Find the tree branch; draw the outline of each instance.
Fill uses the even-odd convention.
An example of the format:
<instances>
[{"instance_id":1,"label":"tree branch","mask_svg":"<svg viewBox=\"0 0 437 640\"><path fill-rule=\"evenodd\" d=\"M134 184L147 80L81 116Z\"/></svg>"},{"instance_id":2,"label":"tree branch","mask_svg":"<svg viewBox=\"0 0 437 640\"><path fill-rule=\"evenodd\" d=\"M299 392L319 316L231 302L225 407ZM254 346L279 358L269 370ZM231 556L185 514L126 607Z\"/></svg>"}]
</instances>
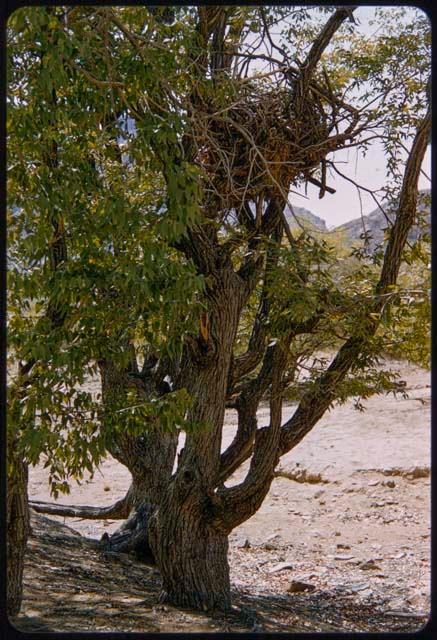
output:
<instances>
[{"instance_id":1,"label":"tree branch","mask_svg":"<svg viewBox=\"0 0 437 640\"><path fill-rule=\"evenodd\" d=\"M243 482L235 487L227 488L222 488L217 491L223 521L225 528L232 529L255 513L261 505L269 489L279 457L278 447L281 429L282 405L281 384L284 366L287 358L287 349L275 345L275 361L272 366L270 401L270 422L269 426L256 431L254 440L253 455L249 471Z\"/></svg>"},{"instance_id":2,"label":"tree branch","mask_svg":"<svg viewBox=\"0 0 437 640\"><path fill-rule=\"evenodd\" d=\"M341 348L327 370L304 396L293 416L281 427L276 424L281 412L280 381L284 367L275 368L270 399L271 405L271 421L269 427L257 431L244 425L232 444L235 450L243 451L243 438L245 429L249 436L250 445L255 432L255 441L250 469L243 483L235 487L218 489L217 495L220 502L220 510L225 526L233 528L256 512L270 487L275 465L281 456L297 445L319 420L336 397L339 385L345 378L351 367L365 347L367 342L375 333L379 324L379 316L385 304L384 295L396 281L409 230L413 226L417 209L418 181L421 166L428 143L431 127L431 116L429 110L418 129L406 166L396 219L386 251L379 281L376 287L374 301L364 313L364 330L350 337ZM232 470L231 450L222 455L222 459ZM240 456L240 464L252 451L247 445L245 454ZM225 475L222 468L220 478Z\"/></svg>"},{"instance_id":3,"label":"tree branch","mask_svg":"<svg viewBox=\"0 0 437 640\"><path fill-rule=\"evenodd\" d=\"M221 460L218 483L222 483L244 462L253 454L253 442L257 426L256 414L260 401L273 381L276 370L284 371L287 363L287 358L279 360L278 353L279 345L273 345L267 349L261 370L255 380L247 382L236 401L236 407L238 414L238 425L237 432L232 442L221 456ZM288 351L291 341L299 334L310 332L314 329L321 318L322 311L306 321L295 325L288 335L285 341L285 347Z\"/></svg>"},{"instance_id":4,"label":"tree branch","mask_svg":"<svg viewBox=\"0 0 437 640\"><path fill-rule=\"evenodd\" d=\"M269 310L270 306L268 296L268 290L272 272L276 266L279 258L279 245L282 234L282 230L278 224L271 236L271 243L267 249L263 287L259 305L252 332L246 352L240 356L234 359L233 365L230 374L228 387L231 393L236 382L255 369L261 361L264 353L267 334L266 322L269 314Z\"/></svg>"},{"instance_id":5,"label":"tree branch","mask_svg":"<svg viewBox=\"0 0 437 640\"><path fill-rule=\"evenodd\" d=\"M319 35L314 42L305 61L301 66L300 81L301 92L300 97L304 96L308 90L310 81L314 73L316 67L323 53L329 44L336 32L346 19L352 19L352 13L357 8L352 6L347 8L338 8L332 16L328 20Z\"/></svg>"},{"instance_id":6,"label":"tree branch","mask_svg":"<svg viewBox=\"0 0 437 640\"><path fill-rule=\"evenodd\" d=\"M72 517L88 519L124 519L128 517L130 511L130 507L128 499L128 493L126 496L111 506L103 507L83 506L63 505L38 501L29 501L29 506L39 513L68 517Z\"/></svg>"},{"instance_id":7,"label":"tree branch","mask_svg":"<svg viewBox=\"0 0 437 640\"><path fill-rule=\"evenodd\" d=\"M380 278L375 290L375 300L366 311L363 319L364 325L361 329L361 334L351 336L340 349L327 371L320 377L311 390L306 393L292 417L286 422L281 431L280 454L284 454L296 446L313 427L335 399L339 384L344 380L351 367L365 347L366 343L375 333L379 325L380 314L386 303L384 296L396 282L409 232L414 223L417 210L418 182L421 167L428 143L431 129L431 114L429 109L417 131L407 162L395 221L391 230L390 237L385 253Z\"/></svg>"},{"instance_id":8,"label":"tree branch","mask_svg":"<svg viewBox=\"0 0 437 640\"><path fill-rule=\"evenodd\" d=\"M252 455L253 449L253 442L257 426L257 419L256 414L258 406L256 402L247 403L242 400L237 403L238 421L237 432L233 440L226 450L221 454L220 467L217 482L218 485L222 484L247 459Z\"/></svg>"}]
</instances>

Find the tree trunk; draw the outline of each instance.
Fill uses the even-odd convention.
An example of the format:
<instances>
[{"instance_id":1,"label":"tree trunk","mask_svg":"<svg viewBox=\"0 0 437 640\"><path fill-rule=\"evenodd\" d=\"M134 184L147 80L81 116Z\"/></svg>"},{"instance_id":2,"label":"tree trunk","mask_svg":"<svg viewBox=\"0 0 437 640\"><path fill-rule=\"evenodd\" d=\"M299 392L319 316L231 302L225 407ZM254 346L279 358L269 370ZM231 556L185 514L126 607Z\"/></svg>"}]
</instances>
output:
<instances>
[{"instance_id":1,"label":"tree trunk","mask_svg":"<svg viewBox=\"0 0 437 640\"><path fill-rule=\"evenodd\" d=\"M7 495L7 611L9 616L14 616L18 614L21 606L23 587L22 583L23 577L24 556L26 549L28 536L30 532L30 523L27 492L28 474L28 467L19 456L10 451L9 463L13 463L13 476L8 478Z\"/></svg>"},{"instance_id":2,"label":"tree trunk","mask_svg":"<svg viewBox=\"0 0 437 640\"><path fill-rule=\"evenodd\" d=\"M216 610L226 610L231 607L229 566L228 561L228 535L210 523L191 498L189 504L185 503L180 509L167 509L165 505L157 510L151 518L149 530L149 541L163 580L163 585L160 598L162 602L167 602L179 607L198 609L207 611Z\"/></svg>"},{"instance_id":3,"label":"tree trunk","mask_svg":"<svg viewBox=\"0 0 437 640\"><path fill-rule=\"evenodd\" d=\"M106 533L104 533L99 543L104 550L117 553L134 553L138 560L151 564L155 564L155 559L149 543L149 525L150 517L154 510L154 506L145 501L141 504L137 505L125 522L110 536Z\"/></svg>"},{"instance_id":4,"label":"tree trunk","mask_svg":"<svg viewBox=\"0 0 437 640\"><path fill-rule=\"evenodd\" d=\"M148 562L155 562L148 540L148 530L150 517L159 501L161 493L170 480L177 446L177 434L154 431L143 435L139 438L125 437L119 450L118 459L127 466L132 475L132 482L126 497L128 513L127 520L110 536L104 534L101 540L103 546L110 551L122 553L133 552L138 559Z\"/></svg>"},{"instance_id":5,"label":"tree trunk","mask_svg":"<svg viewBox=\"0 0 437 640\"><path fill-rule=\"evenodd\" d=\"M161 429L156 423L138 437L125 432L117 433L108 447L110 454L128 468L132 476L132 483L127 496L129 518L110 536L104 534L101 540L103 547L114 552L133 552L138 559L150 562L155 562L148 541L148 527L150 517L171 477L178 443L178 431L168 432ZM103 402L109 405L116 399L126 396L129 388L134 384L126 371L121 370L110 361L101 361L100 366ZM148 400L148 390L138 383L137 390Z\"/></svg>"},{"instance_id":6,"label":"tree trunk","mask_svg":"<svg viewBox=\"0 0 437 640\"><path fill-rule=\"evenodd\" d=\"M186 352L181 364L180 377L194 402L188 413L188 421L203 425L187 431L185 445L179 456L177 471L164 491L149 524L149 542L163 580L162 600L178 606L206 610L226 610L231 606L229 565L227 560L229 531L224 528L216 502L215 490L220 464L220 451L230 364L240 313L247 293L240 278L233 272L232 265L226 262L220 269L220 286L207 289L208 311L201 320L199 337Z\"/></svg>"}]
</instances>

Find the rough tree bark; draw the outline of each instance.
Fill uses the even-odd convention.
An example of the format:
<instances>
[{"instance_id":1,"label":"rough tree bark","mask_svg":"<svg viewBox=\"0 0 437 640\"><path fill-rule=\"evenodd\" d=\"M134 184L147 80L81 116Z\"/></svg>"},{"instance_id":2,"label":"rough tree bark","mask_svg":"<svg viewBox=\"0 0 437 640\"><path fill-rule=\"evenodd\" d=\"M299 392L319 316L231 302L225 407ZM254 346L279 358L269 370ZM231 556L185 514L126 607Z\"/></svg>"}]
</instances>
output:
<instances>
[{"instance_id":1,"label":"rough tree bark","mask_svg":"<svg viewBox=\"0 0 437 640\"><path fill-rule=\"evenodd\" d=\"M23 587L23 574L24 556L30 529L30 523L27 494L28 469L21 456L14 451L14 443L10 443L8 450L8 459L14 470L13 479L8 482L6 519L7 535L7 611L9 616L14 616L18 614L21 606Z\"/></svg>"}]
</instances>

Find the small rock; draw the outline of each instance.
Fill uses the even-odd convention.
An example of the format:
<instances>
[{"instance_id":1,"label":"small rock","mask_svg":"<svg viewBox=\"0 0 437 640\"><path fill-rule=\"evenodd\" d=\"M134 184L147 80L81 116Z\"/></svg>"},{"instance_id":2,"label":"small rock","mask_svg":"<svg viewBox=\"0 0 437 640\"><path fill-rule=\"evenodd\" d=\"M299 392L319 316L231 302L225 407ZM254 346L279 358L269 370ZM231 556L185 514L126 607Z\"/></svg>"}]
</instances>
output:
<instances>
[{"instance_id":1,"label":"small rock","mask_svg":"<svg viewBox=\"0 0 437 640\"><path fill-rule=\"evenodd\" d=\"M368 486L371 487L379 485L379 481L378 480L374 480L369 482L368 481Z\"/></svg>"},{"instance_id":2,"label":"small rock","mask_svg":"<svg viewBox=\"0 0 437 640\"><path fill-rule=\"evenodd\" d=\"M338 549L350 549L351 547L349 545L341 543L338 543L337 546Z\"/></svg>"},{"instance_id":3,"label":"small rock","mask_svg":"<svg viewBox=\"0 0 437 640\"><path fill-rule=\"evenodd\" d=\"M272 534L266 538L266 542L280 542L281 540L281 536L278 534Z\"/></svg>"},{"instance_id":4,"label":"small rock","mask_svg":"<svg viewBox=\"0 0 437 640\"><path fill-rule=\"evenodd\" d=\"M249 539L246 539L244 542L239 548L243 549L247 549L251 548L251 544Z\"/></svg>"},{"instance_id":5,"label":"small rock","mask_svg":"<svg viewBox=\"0 0 437 640\"><path fill-rule=\"evenodd\" d=\"M278 550L282 545L283 547L283 542L281 536L277 534L273 534L267 538L265 543L262 545L264 549L269 550Z\"/></svg>"},{"instance_id":6,"label":"small rock","mask_svg":"<svg viewBox=\"0 0 437 640\"><path fill-rule=\"evenodd\" d=\"M362 570L377 570L381 568L373 561L375 560L370 560L366 562L364 562L358 566Z\"/></svg>"},{"instance_id":7,"label":"small rock","mask_svg":"<svg viewBox=\"0 0 437 640\"><path fill-rule=\"evenodd\" d=\"M281 562L277 564L270 568L268 572L272 574L273 573L282 572L280 571L292 570L294 566L290 563L286 562Z\"/></svg>"},{"instance_id":8,"label":"small rock","mask_svg":"<svg viewBox=\"0 0 437 640\"><path fill-rule=\"evenodd\" d=\"M351 589L354 593L362 591L367 589L371 586L367 583L358 583L360 584L351 585Z\"/></svg>"},{"instance_id":9,"label":"small rock","mask_svg":"<svg viewBox=\"0 0 437 640\"><path fill-rule=\"evenodd\" d=\"M424 618L428 617L428 614L423 612L423 613L418 612L399 611L394 610L392 611L386 611L385 610L384 615L393 617L406 618L411 618L415 619Z\"/></svg>"},{"instance_id":10,"label":"small rock","mask_svg":"<svg viewBox=\"0 0 437 640\"><path fill-rule=\"evenodd\" d=\"M396 485L395 481L391 480L389 480L384 482L383 481L383 485L390 488L395 488L396 486Z\"/></svg>"},{"instance_id":11,"label":"small rock","mask_svg":"<svg viewBox=\"0 0 437 640\"><path fill-rule=\"evenodd\" d=\"M287 590L287 592L292 593L313 592L316 588L314 585L300 581L294 581L292 582L291 582Z\"/></svg>"},{"instance_id":12,"label":"small rock","mask_svg":"<svg viewBox=\"0 0 437 640\"><path fill-rule=\"evenodd\" d=\"M336 531L334 534L336 536L341 536L341 532Z\"/></svg>"},{"instance_id":13,"label":"small rock","mask_svg":"<svg viewBox=\"0 0 437 640\"><path fill-rule=\"evenodd\" d=\"M355 556L346 554L340 554L335 556L334 555L334 560L339 560L344 561L351 560L355 558Z\"/></svg>"}]
</instances>

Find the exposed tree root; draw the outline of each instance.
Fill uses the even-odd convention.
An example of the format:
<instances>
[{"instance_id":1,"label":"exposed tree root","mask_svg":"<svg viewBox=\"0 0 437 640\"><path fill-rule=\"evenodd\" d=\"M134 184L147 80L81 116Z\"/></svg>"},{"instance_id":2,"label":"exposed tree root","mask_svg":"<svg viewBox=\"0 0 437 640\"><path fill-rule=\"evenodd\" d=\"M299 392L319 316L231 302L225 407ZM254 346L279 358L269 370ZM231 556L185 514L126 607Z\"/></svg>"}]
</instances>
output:
<instances>
[{"instance_id":1,"label":"exposed tree root","mask_svg":"<svg viewBox=\"0 0 437 640\"><path fill-rule=\"evenodd\" d=\"M154 508L148 504L143 504L134 511L130 516L127 521L122 524L121 527L110 536L105 532L100 541L100 545L106 552L125 553L134 553L137 559L150 563L155 564L155 560L149 544L148 536L149 528L149 520Z\"/></svg>"},{"instance_id":2,"label":"exposed tree root","mask_svg":"<svg viewBox=\"0 0 437 640\"><path fill-rule=\"evenodd\" d=\"M39 513L69 517L78 517L88 519L128 519L110 536L106 533L101 537L100 545L103 550L113 553L134 553L138 559L151 563L155 563L148 541L148 523L153 508L148 504L141 505L130 513L130 497L129 492L124 498L107 507L60 505L44 502L29 502L29 506L35 511Z\"/></svg>"}]
</instances>

